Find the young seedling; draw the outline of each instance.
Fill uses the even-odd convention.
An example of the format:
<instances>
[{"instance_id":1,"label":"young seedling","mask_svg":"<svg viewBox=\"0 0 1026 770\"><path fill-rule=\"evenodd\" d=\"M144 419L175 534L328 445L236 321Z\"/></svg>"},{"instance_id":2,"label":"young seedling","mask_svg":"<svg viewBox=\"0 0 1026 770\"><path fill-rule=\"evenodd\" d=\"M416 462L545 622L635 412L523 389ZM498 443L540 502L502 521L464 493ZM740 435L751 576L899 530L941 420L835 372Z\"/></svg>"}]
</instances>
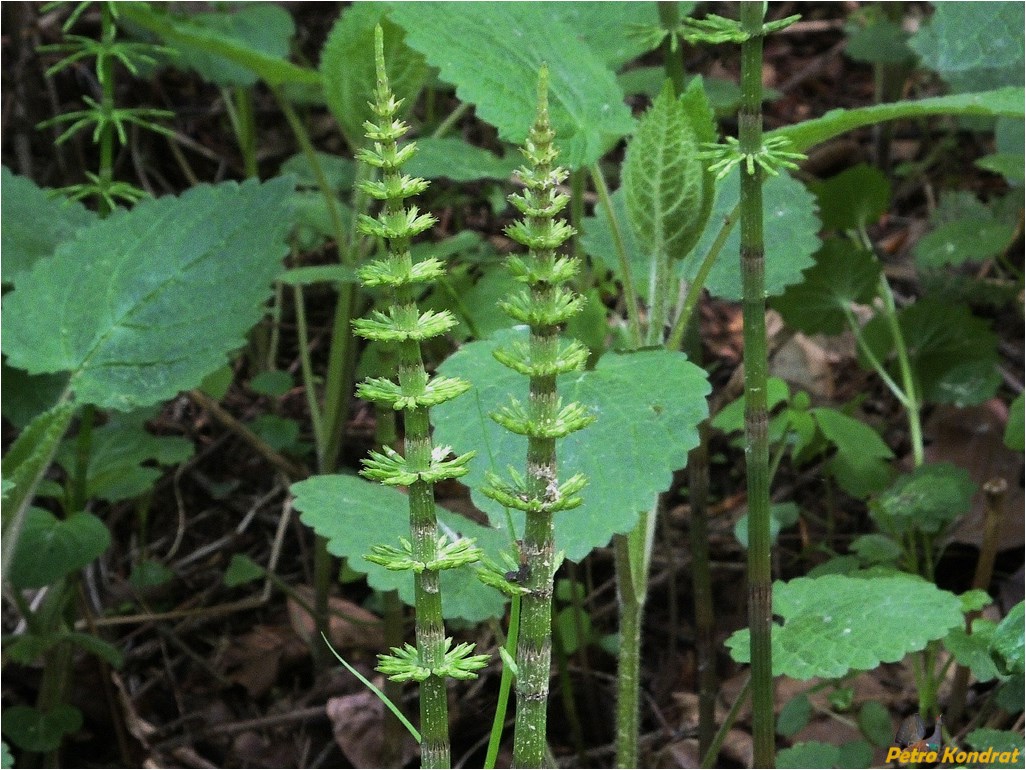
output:
<instances>
[{"instance_id":1,"label":"young seedling","mask_svg":"<svg viewBox=\"0 0 1026 770\"><path fill-rule=\"evenodd\" d=\"M408 125L396 116L401 104L390 88L385 67L381 27L376 30L377 85L372 109L378 120L364 123L374 147L361 150L357 159L381 171L381 179L362 182L362 191L385 204L377 217L362 216L358 225L364 234L379 238L386 244L387 254L357 271L364 287L383 287L390 293L388 308L354 322L354 331L364 338L396 345L398 382L385 378L368 378L358 387L358 396L405 412L405 457L387 446L364 461L363 475L384 484L409 487L410 539L400 538L401 548L380 544L366 559L394 570L412 570L415 576L416 648L408 644L380 657L379 670L395 681L420 681L421 741L422 765L431 769L450 766L446 677L468 679L487 663L488 656L472 655L472 644L460 644L453 648L444 633L439 572L478 561L481 552L467 539L450 540L438 532L433 491L435 482L465 475L472 452L447 461L450 447L433 447L429 427L428 407L450 400L467 390L469 384L456 378L428 377L423 364L420 342L442 334L457 323L448 311L420 313L415 301L415 286L435 280L444 272L441 262L433 258L414 264L410 250L411 239L434 225L435 218L404 202L427 188L428 181L399 173L402 164L416 152L413 142L400 147L397 142L408 130Z\"/></svg>"},{"instance_id":2,"label":"young seedling","mask_svg":"<svg viewBox=\"0 0 1026 770\"><path fill-rule=\"evenodd\" d=\"M500 304L507 314L530 327L530 340L495 350L495 358L510 369L529 377L529 400L526 406L515 399L490 416L509 431L528 437L526 473L522 475L511 469L511 483L489 473L484 493L503 505L526 512L526 522L522 548L525 563L517 578L524 588L517 653L517 708L514 744L514 762L517 767L542 767L546 751L546 716L551 662L551 613L553 577L560 560L554 549L553 514L582 504L577 494L587 482L580 473L560 484L557 473L556 440L583 428L595 419L581 403L562 404L557 393L556 376L583 368L588 356L587 348L576 342L561 342L558 329L580 309L584 300L564 284L578 272L578 259L557 255L557 250L574 232L572 227L555 218L570 200L557 189L569 172L553 164L558 154L548 116L548 72L544 65L539 73L537 115L523 151L528 163L518 171L526 190L509 198L524 217L506 229L507 235L529 249L526 257L512 256L507 263L511 273L526 286Z\"/></svg>"}]
</instances>

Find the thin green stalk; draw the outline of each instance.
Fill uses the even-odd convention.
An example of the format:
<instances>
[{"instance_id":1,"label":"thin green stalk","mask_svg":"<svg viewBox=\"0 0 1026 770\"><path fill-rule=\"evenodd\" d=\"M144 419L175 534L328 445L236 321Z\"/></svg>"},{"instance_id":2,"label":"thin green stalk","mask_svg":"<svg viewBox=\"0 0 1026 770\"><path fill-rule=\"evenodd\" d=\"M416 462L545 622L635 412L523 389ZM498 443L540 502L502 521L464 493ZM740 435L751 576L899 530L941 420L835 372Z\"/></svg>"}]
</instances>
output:
<instances>
[{"instance_id":1,"label":"thin green stalk","mask_svg":"<svg viewBox=\"0 0 1026 770\"><path fill-rule=\"evenodd\" d=\"M584 766L587 760L585 752L584 736L573 685L569 672L569 656L567 652L566 645L559 628L555 622L556 618L555 606L553 607L552 630L552 643L564 714L569 725L570 741L574 747L580 765ZM582 647L587 642L578 638Z\"/></svg>"},{"instance_id":2,"label":"thin green stalk","mask_svg":"<svg viewBox=\"0 0 1026 770\"><path fill-rule=\"evenodd\" d=\"M109 121L105 121L100 125L99 148L100 154L98 172L99 181L98 210L101 217L107 216L113 210L107 196L113 182L114 144L114 125ZM105 55L98 63L98 77L101 87L101 97L100 104L102 113L109 116L115 109L115 91L113 57ZM105 49L109 50L114 47L117 30L110 3L105 2L100 4L101 16L101 38Z\"/></svg>"},{"instance_id":3,"label":"thin green stalk","mask_svg":"<svg viewBox=\"0 0 1026 770\"><path fill-rule=\"evenodd\" d=\"M763 228L762 166L754 164L748 168L741 166L740 222L745 389L745 423L746 469L749 516L748 583L752 678L754 760L756 767L772 768L775 763L774 703L771 645L772 607L768 420L766 392L768 367L766 331L765 270ZM751 158L762 151L762 75L764 2L741 2L740 23L747 37L741 45L741 102L738 118L740 152Z\"/></svg>"},{"instance_id":4,"label":"thin green stalk","mask_svg":"<svg viewBox=\"0 0 1026 770\"><path fill-rule=\"evenodd\" d=\"M675 95L679 97L684 92L685 78L683 52L671 35L667 35L660 47L666 75L673 84ZM657 4L660 23L663 29L673 31L678 25L680 15L678 3L674 0L660 0Z\"/></svg>"},{"instance_id":5,"label":"thin green stalk","mask_svg":"<svg viewBox=\"0 0 1026 770\"><path fill-rule=\"evenodd\" d=\"M920 410L920 400L917 385L912 372L909 354L898 320L896 306L892 290L885 276L881 273L879 291L884 304L885 318L894 343L904 393L907 400L906 409L908 416L914 464L917 468L923 464L925 459Z\"/></svg>"},{"instance_id":6,"label":"thin green stalk","mask_svg":"<svg viewBox=\"0 0 1026 770\"><path fill-rule=\"evenodd\" d=\"M302 286L296 283L293 289L298 339L301 374L304 385L304 391L310 416L319 469L323 465L321 454L324 446L322 415L317 399L309 347L309 337Z\"/></svg>"},{"instance_id":7,"label":"thin green stalk","mask_svg":"<svg viewBox=\"0 0 1026 770\"><path fill-rule=\"evenodd\" d=\"M642 337L638 297L628 259L619 222L614 211L609 191L598 164L594 162L589 170L601 205L606 215L613 238L621 270L630 336L636 346L641 347Z\"/></svg>"},{"instance_id":8,"label":"thin green stalk","mask_svg":"<svg viewBox=\"0 0 1026 770\"><path fill-rule=\"evenodd\" d=\"M618 652L616 726L616 767L621 768L638 767L638 746L640 711L640 661L641 631L644 603L644 586L640 586L635 578L637 568L645 561L632 545L636 540L635 533L651 519L655 519L653 514L642 514L639 518L639 526L628 536L617 535L614 539L614 552L619 608L619 624L620 648Z\"/></svg>"},{"instance_id":9,"label":"thin green stalk","mask_svg":"<svg viewBox=\"0 0 1026 770\"><path fill-rule=\"evenodd\" d=\"M483 767L489 770L494 770L502 739L510 692L514 678L513 670L503 663L499 693L492 725L485 761ZM511 600L509 625L506 640L503 646L509 659L513 660L516 653L519 634L521 600L518 595L514 595Z\"/></svg>"},{"instance_id":10,"label":"thin green stalk","mask_svg":"<svg viewBox=\"0 0 1026 770\"><path fill-rule=\"evenodd\" d=\"M735 698L734 702L723 723L715 735L709 747L703 755L700 768L711 768L714 764L724 741L731 728L732 729L741 708L744 704L751 690L752 678L750 675Z\"/></svg>"}]
</instances>

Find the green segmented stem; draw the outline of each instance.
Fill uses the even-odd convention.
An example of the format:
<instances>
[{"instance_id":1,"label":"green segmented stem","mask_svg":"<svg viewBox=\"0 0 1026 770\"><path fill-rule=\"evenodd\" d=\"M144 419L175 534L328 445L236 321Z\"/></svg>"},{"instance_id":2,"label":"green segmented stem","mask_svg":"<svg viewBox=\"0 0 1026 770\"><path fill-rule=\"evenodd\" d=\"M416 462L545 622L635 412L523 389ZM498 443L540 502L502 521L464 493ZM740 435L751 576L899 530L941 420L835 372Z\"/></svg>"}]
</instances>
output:
<instances>
[{"instance_id":1,"label":"green segmented stem","mask_svg":"<svg viewBox=\"0 0 1026 770\"><path fill-rule=\"evenodd\" d=\"M548 73L544 66L539 73L537 115L523 152L529 163L518 172L526 190L509 198L524 217L506 229L508 236L529 249L527 257L510 257L508 268L525 287L500 304L508 315L530 327L529 342L496 351L496 358L508 367L529 377L529 400L526 407L516 402L491 416L509 430L528 437L526 474L506 484L492 473L482 491L503 504L526 512L522 552L527 565L522 584L527 590L522 599L517 658L517 706L514 743L514 767L543 767L546 753L546 717L551 661L551 608L553 576L558 565L554 545L553 514L579 505L584 479L579 474L562 483L558 482L556 440L590 423L594 418L578 404L561 405L557 391L557 375L583 368L588 351L576 343L560 342L558 329L582 307L582 298L563 285L578 272L577 259L557 255L557 249L575 233L572 227L554 218L570 200L557 189L567 176L566 170L553 165L559 152L553 145L554 133L550 125L547 105Z\"/></svg>"},{"instance_id":2,"label":"green segmented stem","mask_svg":"<svg viewBox=\"0 0 1026 770\"><path fill-rule=\"evenodd\" d=\"M473 675L470 671L485 665L485 656L468 656L469 646L461 645L451 653L444 631L439 580L439 570L476 561L480 553L461 540L451 552L438 536L433 488L435 481L463 476L472 453L447 461L448 447L433 448L429 425L429 406L454 398L470 386L453 378L433 386L423 364L421 341L445 332L456 323L450 313L421 313L416 305L414 287L439 277L443 266L434 260L414 264L410 250L411 238L433 226L435 218L404 202L428 187L428 181L403 175L399 169L415 150L414 144L397 145L409 127L396 116L401 103L391 91L385 69L382 28L376 28L377 85L372 109L379 120L364 123L374 148L361 150L357 158L381 171L381 179L362 182L361 190L384 204L377 217L362 216L358 224L362 233L383 239L388 254L357 271L364 286L385 286L391 297L386 312L375 311L371 317L353 322L356 334L396 346L398 384L378 378L365 381L357 391L360 396L405 413L404 457L394 452L372 453L361 474L385 484L408 486L411 537L402 550L382 545L366 558L394 569L414 570L417 648L393 649L393 655L382 656L379 668L396 681L420 680L421 762L427 768L450 767L446 675Z\"/></svg>"}]
</instances>

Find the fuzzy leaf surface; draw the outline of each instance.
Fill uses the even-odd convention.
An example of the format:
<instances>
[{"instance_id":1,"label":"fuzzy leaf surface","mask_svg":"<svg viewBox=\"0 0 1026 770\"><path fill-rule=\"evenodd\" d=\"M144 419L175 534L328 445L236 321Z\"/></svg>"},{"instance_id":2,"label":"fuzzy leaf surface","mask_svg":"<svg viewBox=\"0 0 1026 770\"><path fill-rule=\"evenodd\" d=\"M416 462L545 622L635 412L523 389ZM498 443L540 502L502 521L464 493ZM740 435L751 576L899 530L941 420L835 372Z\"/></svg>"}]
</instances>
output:
<instances>
[{"instance_id":1,"label":"fuzzy leaf surface","mask_svg":"<svg viewBox=\"0 0 1026 770\"><path fill-rule=\"evenodd\" d=\"M580 494L584 501L581 507L555 515L556 548L578 562L594 548L608 544L613 534L628 532L635 526L639 511L647 510L672 483L672 473L684 465L687 452L698 443L696 426L706 415L709 386L705 373L680 354L659 349L626 354L606 353L593 370L560 376L557 386L564 404L576 400L598 415L594 424L557 442L559 481L583 472L588 483ZM506 517L502 507L478 492L488 469L505 478L508 466L523 472L528 439L510 433L489 419L488 414L507 404L511 395L522 403L528 402L528 380L497 362L491 353L497 346L510 347L514 340L527 340L526 330L520 328L497 333L492 339L467 344L438 367L444 375L465 377L474 387L457 403L451 402L432 410L436 442L479 451L464 482L472 488L474 504L486 512L496 526L505 527ZM515 526L522 528L523 516L514 511Z\"/></svg>"},{"instance_id":2,"label":"fuzzy leaf surface","mask_svg":"<svg viewBox=\"0 0 1026 770\"><path fill-rule=\"evenodd\" d=\"M677 100L670 80L666 81L660 94L642 118L628 147L622 170L622 177L630 223L638 240L644 245L649 255L683 258L689 253L708 221L714 195L714 180L704 161L698 158L701 142L714 142L716 135L712 113L702 87L701 78L692 80L684 94Z\"/></svg>"},{"instance_id":3,"label":"fuzzy leaf surface","mask_svg":"<svg viewBox=\"0 0 1026 770\"><path fill-rule=\"evenodd\" d=\"M40 260L6 298L2 314L8 363L31 373L69 372L77 401L123 411L158 402L200 384L204 376L223 364L227 353L243 345L245 332L261 318L272 280L280 272L290 217L287 203L293 181L283 177L264 184L253 182L194 187L181 196L142 201L131 211L122 211L79 232L50 258Z\"/></svg>"},{"instance_id":4,"label":"fuzzy leaf surface","mask_svg":"<svg viewBox=\"0 0 1026 770\"><path fill-rule=\"evenodd\" d=\"M772 638L774 675L804 680L816 677L838 678L853 670L870 670L885 662L897 662L909 653L923 649L931 641L942 638L953 628L965 622L958 596L911 575L856 577L845 575L827 575L819 578L799 578L786 583L776 582L773 588L773 613L783 618L783 625L774 624ZM726 642L735 661L745 663L750 661L749 630L744 628L732 635Z\"/></svg>"},{"instance_id":5,"label":"fuzzy leaf surface","mask_svg":"<svg viewBox=\"0 0 1026 770\"><path fill-rule=\"evenodd\" d=\"M771 303L789 325L809 334L819 333L838 334L847 326L845 311L852 303L868 303L874 295L878 284L881 267L874 255L848 239L829 238L815 256L815 264L805 271L803 281L790 286Z\"/></svg>"},{"instance_id":6,"label":"fuzzy leaf surface","mask_svg":"<svg viewBox=\"0 0 1026 770\"><path fill-rule=\"evenodd\" d=\"M29 508L11 565L11 581L17 588L35 588L45 586L86 565L105 551L110 544L110 533L105 524L94 515L84 512L73 513L64 520L58 520L51 512L38 508Z\"/></svg>"},{"instance_id":7,"label":"fuzzy leaf surface","mask_svg":"<svg viewBox=\"0 0 1026 770\"><path fill-rule=\"evenodd\" d=\"M923 64L937 72L957 92L1023 84L1024 59L1024 32L1026 21L1023 4L1019 2L992 2L983 6L969 2L933 3L933 14L910 40L909 45L922 59Z\"/></svg>"},{"instance_id":8,"label":"fuzzy leaf surface","mask_svg":"<svg viewBox=\"0 0 1026 770\"><path fill-rule=\"evenodd\" d=\"M397 590L403 601L412 606L414 599L413 573L391 571L364 558L375 545L397 545L399 537L409 537L409 498L399 490L381 486L352 475L321 475L293 484L291 489L303 523L328 540L328 549L335 556L346 559L350 568L366 574L370 586L380 591ZM478 581L472 569L454 569L441 572L442 610L446 618L460 618L474 623L501 616L504 611L505 597ZM512 544L507 535L496 529L480 525L460 515L435 506L441 533L473 538L493 561L500 562L499 552Z\"/></svg>"},{"instance_id":9,"label":"fuzzy leaf surface","mask_svg":"<svg viewBox=\"0 0 1026 770\"><path fill-rule=\"evenodd\" d=\"M574 30L534 3L477 2L456 5L444 2L390 3L390 17L407 30L407 43L440 70L441 79L456 86L458 98L475 105L476 115L496 127L502 139L521 146L535 117L538 70L544 62L549 68L549 102L551 120L561 152L559 163L574 169L596 161L619 139L633 130L634 124L612 71L576 36Z\"/></svg>"},{"instance_id":10,"label":"fuzzy leaf surface","mask_svg":"<svg viewBox=\"0 0 1026 770\"><path fill-rule=\"evenodd\" d=\"M901 534L917 529L926 532L936 534L945 526L969 511L970 503L976 488L965 469L946 463L930 463L918 467L911 473L902 476L873 503L870 514L889 530Z\"/></svg>"},{"instance_id":11,"label":"fuzzy leaf surface","mask_svg":"<svg viewBox=\"0 0 1026 770\"><path fill-rule=\"evenodd\" d=\"M384 35L384 55L389 82L397 98L405 99L401 112L408 113L421 89L428 73L423 57L405 45L403 30L385 18L386 8L378 2L355 3L345 8L329 34L321 53L320 71L328 106L351 147L362 147L365 143L363 122L375 118L367 101L372 100L376 82L374 54L374 32L376 25L381 24Z\"/></svg>"},{"instance_id":12,"label":"fuzzy leaf surface","mask_svg":"<svg viewBox=\"0 0 1026 770\"><path fill-rule=\"evenodd\" d=\"M3 284L13 284L33 266L37 260L51 255L61 243L71 238L77 230L96 221L97 217L80 203L53 196L28 178L15 175L5 165L0 172L0 197L0 250L4 254L0 267Z\"/></svg>"},{"instance_id":13,"label":"fuzzy leaf surface","mask_svg":"<svg viewBox=\"0 0 1026 770\"><path fill-rule=\"evenodd\" d=\"M824 227L841 231L870 226L876 222L888 208L891 196L890 183L880 170L866 164L859 164L821 182L811 185L816 197Z\"/></svg>"},{"instance_id":14,"label":"fuzzy leaf surface","mask_svg":"<svg viewBox=\"0 0 1026 770\"><path fill-rule=\"evenodd\" d=\"M813 255L820 246L818 234L821 226L816 210L815 197L800 182L785 174L766 180L763 188L764 204L764 231L766 292L770 296L780 294L787 286L800 282L802 271L813 264ZM697 246L681 265L681 276L692 281L719 231L725 218L738 205L740 194L739 174L734 174L717 187L717 194L710 219ZM739 263L740 243L739 227L735 224L706 281L706 287L714 296L733 301L740 301L742 293Z\"/></svg>"}]
</instances>

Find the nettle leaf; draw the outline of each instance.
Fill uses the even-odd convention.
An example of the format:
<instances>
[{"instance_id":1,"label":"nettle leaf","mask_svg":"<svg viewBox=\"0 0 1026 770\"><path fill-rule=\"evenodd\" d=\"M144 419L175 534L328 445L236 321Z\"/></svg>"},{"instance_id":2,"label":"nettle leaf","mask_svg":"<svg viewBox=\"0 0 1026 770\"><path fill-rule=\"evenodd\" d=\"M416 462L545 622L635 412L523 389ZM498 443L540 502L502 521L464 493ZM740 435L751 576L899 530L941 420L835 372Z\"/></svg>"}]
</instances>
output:
<instances>
[{"instance_id":1,"label":"nettle leaf","mask_svg":"<svg viewBox=\"0 0 1026 770\"><path fill-rule=\"evenodd\" d=\"M290 219L287 201L293 186L291 178L280 178L264 184L253 182L194 187L181 196L143 201L131 211L121 211L79 232L74 239L63 244L51 258L40 260L5 299L2 315L8 364L35 373L69 372L77 401L122 411L154 403L200 384L204 376L224 363L226 354L244 344L244 333L258 321L287 249L284 241Z\"/></svg>"},{"instance_id":2,"label":"nettle leaf","mask_svg":"<svg viewBox=\"0 0 1026 770\"><path fill-rule=\"evenodd\" d=\"M192 456L194 448L191 441L181 436L154 436L145 429L145 422L155 416L154 410L148 409L125 414L115 414L107 424L95 429L92 434L88 464L86 470L86 496L114 502L137 497L147 492L164 472L158 467L142 466L149 462L164 466L177 465ZM77 447L75 440L64 443L56 459L69 474L75 468Z\"/></svg>"},{"instance_id":3,"label":"nettle leaf","mask_svg":"<svg viewBox=\"0 0 1026 770\"><path fill-rule=\"evenodd\" d=\"M397 590L402 600L411 606L414 602L414 580L411 572L392 571L364 559L374 545L397 545L399 537L409 538L409 505L407 496L396 489L379 485L351 475L321 475L292 485L291 490L303 523L328 540L328 549L335 556L347 559L348 567L366 574L369 586L382 591ZM503 615L506 600L503 595L479 582L473 569L443 570L440 576L443 615L448 618L460 618L474 623ZM499 553L510 548L511 540L506 533L476 523L460 515L436 506L436 514L441 532L455 539L455 534L473 538L493 562L502 563Z\"/></svg>"},{"instance_id":4,"label":"nettle leaf","mask_svg":"<svg viewBox=\"0 0 1026 770\"><path fill-rule=\"evenodd\" d=\"M714 196L714 178L706 163L698 158L701 143L715 141L716 135L712 112L705 97L700 78L695 78L679 100L674 94L672 83L667 79L660 94L642 117L634 136L628 145L622 171L622 178L629 220L637 239L644 247L650 257L657 255L682 259L690 252L708 222Z\"/></svg>"},{"instance_id":5,"label":"nettle leaf","mask_svg":"<svg viewBox=\"0 0 1026 770\"><path fill-rule=\"evenodd\" d=\"M39 187L30 179L14 174L4 165L0 171L0 249L4 255L0 265L0 275L4 284L13 284L33 266L37 260L51 255L61 243L70 239L79 229L95 222L98 217L80 203L67 200Z\"/></svg>"},{"instance_id":6,"label":"nettle leaf","mask_svg":"<svg viewBox=\"0 0 1026 770\"><path fill-rule=\"evenodd\" d=\"M882 172L876 168L865 164L858 164L822 182L811 185L811 189L815 193L824 227L841 231L871 226L888 210L891 194L890 183Z\"/></svg>"},{"instance_id":7,"label":"nettle leaf","mask_svg":"<svg viewBox=\"0 0 1026 770\"><path fill-rule=\"evenodd\" d=\"M802 282L790 286L771 302L772 307L779 312L790 326L808 334L840 334L847 326L845 311L853 304L866 304L875 296L881 272L881 266L875 255L847 238L828 238L815 255L815 264L805 271Z\"/></svg>"},{"instance_id":8,"label":"nettle leaf","mask_svg":"<svg viewBox=\"0 0 1026 770\"><path fill-rule=\"evenodd\" d=\"M94 515L84 512L74 513L60 521L51 512L37 508L30 508L27 512L24 525L11 564L11 581L17 588L35 588L49 585L64 576L84 567L104 552L110 546L110 534L105 524Z\"/></svg>"},{"instance_id":9,"label":"nettle leaf","mask_svg":"<svg viewBox=\"0 0 1026 770\"><path fill-rule=\"evenodd\" d=\"M131 22L140 26L177 48L188 48L194 52L204 52L228 61L255 74L269 85L274 86L289 84L317 86L321 83L317 72L296 65L274 52L258 47L264 39L265 30L257 31L250 29L243 35L237 27L227 32L194 22L191 18L175 17L164 8L158 10L141 3L119 8L119 12ZM263 10L261 14L273 13Z\"/></svg>"},{"instance_id":10,"label":"nettle leaf","mask_svg":"<svg viewBox=\"0 0 1026 770\"><path fill-rule=\"evenodd\" d=\"M899 326L907 344L913 374L925 399L933 403L952 403L961 406L978 404L993 396L1001 381L1000 373L996 370L997 354L997 338L986 322L973 316L967 306L926 298L898 311ZM863 328L864 339L879 360L886 360L893 350L893 341L885 318L877 316ZM889 367L894 375L898 376L895 362Z\"/></svg>"},{"instance_id":11,"label":"nettle leaf","mask_svg":"<svg viewBox=\"0 0 1026 770\"><path fill-rule=\"evenodd\" d=\"M893 458L893 453L876 431L861 421L831 408L815 408L810 411L824 437L838 448L836 455L829 460L826 467L835 477L839 485L852 496L864 497L881 488L890 480L891 473L887 460Z\"/></svg>"},{"instance_id":12,"label":"nettle leaf","mask_svg":"<svg viewBox=\"0 0 1026 770\"><path fill-rule=\"evenodd\" d=\"M914 61L915 55L908 45L908 36L899 24L883 17L872 19L866 27L855 24L846 24L847 43L845 47L845 55L860 62L883 64L906 64Z\"/></svg>"},{"instance_id":13,"label":"nettle leaf","mask_svg":"<svg viewBox=\"0 0 1026 770\"><path fill-rule=\"evenodd\" d=\"M351 147L362 147L365 142L363 122L374 117L368 102L376 86L374 29L380 23L384 36L384 57L390 85L398 98L406 99L401 109L403 114L408 114L427 78L428 70L423 57L405 44L403 30L385 17L387 9L383 4L371 2L353 4L345 8L329 34L321 53L320 71L328 106Z\"/></svg>"},{"instance_id":14,"label":"nettle leaf","mask_svg":"<svg viewBox=\"0 0 1026 770\"><path fill-rule=\"evenodd\" d=\"M935 3L931 17L909 41L911 48L919 54L923 64L939 73L954 91L961 92L1011 85L1023 85L1024 55L1024 30L1026 23L1023 4L1018 2L992 2L982 7L974 3Z\"/></svg>"},{"instance_id":15,"label":"nettle leaf","mask_svg":"<svg viewBox=\"0 0 1026 770\"><path fill-rule=\"evenodd\" d=\"M874 669L882 662L897 662L909 653L924 649L929 642L946 636L951 629L965 622L958 597L912 575L857 577L845 575L827 575L819 578L799 578L786 583L776 582L773 588L773 613L783 618L783 625L775 624L772 632L773 674L801 680L816 678L838 678L851 671ZM748 629L742 629L731 636L726 643L735 661L746 664L750 661L750 635Z\"/></svg>"},{"instance_id":16,"label":"nettle leaf","mask_svg":"<svg viewBox=\"0 0 1026 770\"><path fill-rule=\"evenodd\" d=\"M991 656L991 646L997 623L981 618L973 621L971 634L961 627L954 628L944 640L944 648L952 654L959 664L970 668L975 679L981 683L998 678L1000 673Z\"/></svg>"},{"instance_id":17,"label":"nettle leaf","mask_svg":"<svg viewBox=\"0 0 1026 770\"><path fill-rule=\"evenodd\" d=\"M1022 87L1006 87L978 93L969 93L930 98L913 101L901 101L854 109L838 108L827 112L823 116L767 132L766 138L785 136L792 141L794 151L802 152L846 132L865 126L895 120L947 114L957 116L1002 116L1022 118L1026 112L1026 96Z\"/></svg>"},{"instance_id":18,"label":"nettle leaf","mask_svg":"<svg viewBox=\"0 0 1026 770\"><path fill-rule=\"evenodd\" d=\"M502 139L518 145L523 144L535 115L538 69L546 63L549 71L549 104L551 120L561 149L560 164L576 169L598 160L614 143L633 130L634 124L612 71L575 34L575 30L553 17L550 11L531 3L476 2L456 5L443 2L426 2L389 4L391 18L407 30L407 44L424 54L428 62L439 69L441 79L456 86L458 98L475 105L476 116L496 126Z\"/></svg>"},{"instance_id":19,"label":"nettle leaf","mask_svg":"<svg viewBox=\"0 0 1026 770\"><path fill-rule=\"evenodd\" d=\"M987 260L1002 254L1010 248L1017 232L1016 223L1002 221L995 216L995 211L972 196L947 195L942 197L940 205L932 218L935 228L916 243L914 251L918 267L927 269Z\"/></svg>"},{"instance_id":20,"label":"nettle leaf","mask_svg":"<svg viewBox=\"0 0 1026 770\"><path fill-rule=\"evenodd\" d=\"M915 530L936 534L958 517L968 512L976 488L965 469L946 463L933 463L920 466L910 474L903 475L870 506L871 515L887 530L899 534Z\"/></svg>"},{"instance_id":21,"label":"nettle leaf","mask_svg":"<svg viewBox=\"0 0 1026 770\"><path fill-rule=\"evenodd\" d=\"M1020 761L1026 750L1022 734L1014 731L1005 731L988 728L978 728L967 734L965 739L969 746L978 751L984 751L990 749L1000 753L1007 752L1018 752L1016 759ZM1010 757L1007 762L1001 763L995 762L993 766L1012 766L1012 761Z\"/></svg>"},{"instance_id":22,"label":"nettle leaf","mask_svg":"<svg viewBox=\"0 0 1026 770\"><path fill-rule=\"evenodd\" d=\"M564 2L534 2L521 4L529 5L532 13L548 16L553 22L563 24L572 31L575 38L583 43L612 70L616 70L633 59L649 50L649 45L641 37L623 33L634 25L659 26L658 8L650 3ZM680 15L686 15L693 9L695 2L680 2L678 6Z\"/></svg>"},{"instance_id":23,"label":"nettle leaf","mask_svg":"<svg viewBox=\"0 0 1026 770\"><path fill-rule=\"evenodd\" d=\"M446 178L456 181L472 181L480 179L507 180L524 160L518 153L507 153L505 157L500 157L488 151L453 137L437 138L425 137L416 141L417 151L404 166L404 173L428 179Z\"/></svg>"},{"instance_id":24,"label":"nettle leaf","mask_svg":"<svg viewBox=\"0 0 1026 770\"><path fill-rule=\"evenodd\" d=\"M292 17L286 9L272 3L257 3L233 7L231 12L190 13L171 19L186 26L196 34L205 33L211 40L223 39L225 43L249 52L254 57L267 57L285 62L290 54L290 42L296 30ZM176 55L167 57L165 62L180 69L192 68L205 80L224 87L251 87L260 80L253 69L219 54L211 45L199 47L187 37L174 42Z\"/></svg>"},{"instance_id":25,"label":"nettle leaf","mask_svg":"<svg viewBox=\"0 0 1026 770\"><path fill-rule=\"evenodd\" d=\"M1024 604L1021 600L998 625L994 631L991 641L991 648L995 655L1004 663L1005 673L1022 675L1026 662L1026 653L1024 641Z\"/></svg>"},{"instance_id":26,"label":"nettle leaf","mask_svg":"<svg viewBox=\"0 0 1026 770\"><path fill-rule=\"evenodd\" d=\"M2 717L4 734L23 750L33 752L48 752L56 750L60 745L64 736L77 732L83 725L83 716L79 709L67 704L59 704L49 711L43 711L27 706L14 706L3 709Z\"/></svg>"},{"instance_id":27,"label":"nettle leaf","mask_svg":"<svg viewBox=\"0 0 1026 770\"><path fill-rule=\"evenodd\" d=\"M557 383L563 403L578 401L599 416L592 425L561 440L557 452L561 480L582 472L587 478L582 507L555 515L556 547L574 561L581 561L593 548L606 545L614 534L628 532L636 525L638 513L649 509L672 482L672 473L685 465L687 452L698 443L696 426L706 415L709 386L704 371L687 361L683 354L658 349L626 354L606 353L593 370L565 375ZM460 404L448 403L432 409L436 442L479 451L464 481L472 488L474 502L497 526L506 527L506 514L500 506L478 492L487 470L504 474L508 466L521 467L526 456L527 438L510 433L489 418L488 414L507 404L511 395L526 404L528 383L525 378L495 361L491 351L527 337L524 328L503 330L490 339L467 344L438 367L442 374L461 377L475 384ZM522 528L523 515L513 511L517 528Z\"/></svg>"},{"instance_id":28,"label":"nettle leaf","mask_svg":"<svg viewBox=\"0 0 1026 770\"><path fill-rule=\"evenodd\" d=\"M820 246L818 234L821 227L816 211L815 198L800 182L785 174L766 180L763 188L764 204L764 233L767 296L779 295L786 287L800 281L802 272L813 264L812 256ZM697 246L681 265L681 276L690 281L694 279L704 258L718 235L724 220L739 203L740 192L739 175L735 174L717 187L717 195L708 224ZM734 226L708 276L706 287L714 296L733 301L740 301L742 294L739 260L740 246L739 228Z\"/></svg>"},{"instance_id":29,"label":"nettle leaf","mask_svg":"<svg viewBox=\"0 0 1026 770\"><path fill-rule=\"evenodd\" d=\"M21 432L3 459L3 474L5 479L14 485L5 495L3 509L3 537L17 537L17 533L8 531L9 522L21 508L50 464L62 438L67 429L76 410L71 403L62 403L39 415Z\"/></svg>"},{"instance_id":30,"label":"nettle leaf","mask_svg":"<svg viewBox=\"0 0 1026 770\"><path fill-rule=\"evenodd\" d=\"M840 767L840 747L818 741L803 741L778 752L776 756L776 767L781 768L835 768Z\"/></svg>"}]
</instances>

